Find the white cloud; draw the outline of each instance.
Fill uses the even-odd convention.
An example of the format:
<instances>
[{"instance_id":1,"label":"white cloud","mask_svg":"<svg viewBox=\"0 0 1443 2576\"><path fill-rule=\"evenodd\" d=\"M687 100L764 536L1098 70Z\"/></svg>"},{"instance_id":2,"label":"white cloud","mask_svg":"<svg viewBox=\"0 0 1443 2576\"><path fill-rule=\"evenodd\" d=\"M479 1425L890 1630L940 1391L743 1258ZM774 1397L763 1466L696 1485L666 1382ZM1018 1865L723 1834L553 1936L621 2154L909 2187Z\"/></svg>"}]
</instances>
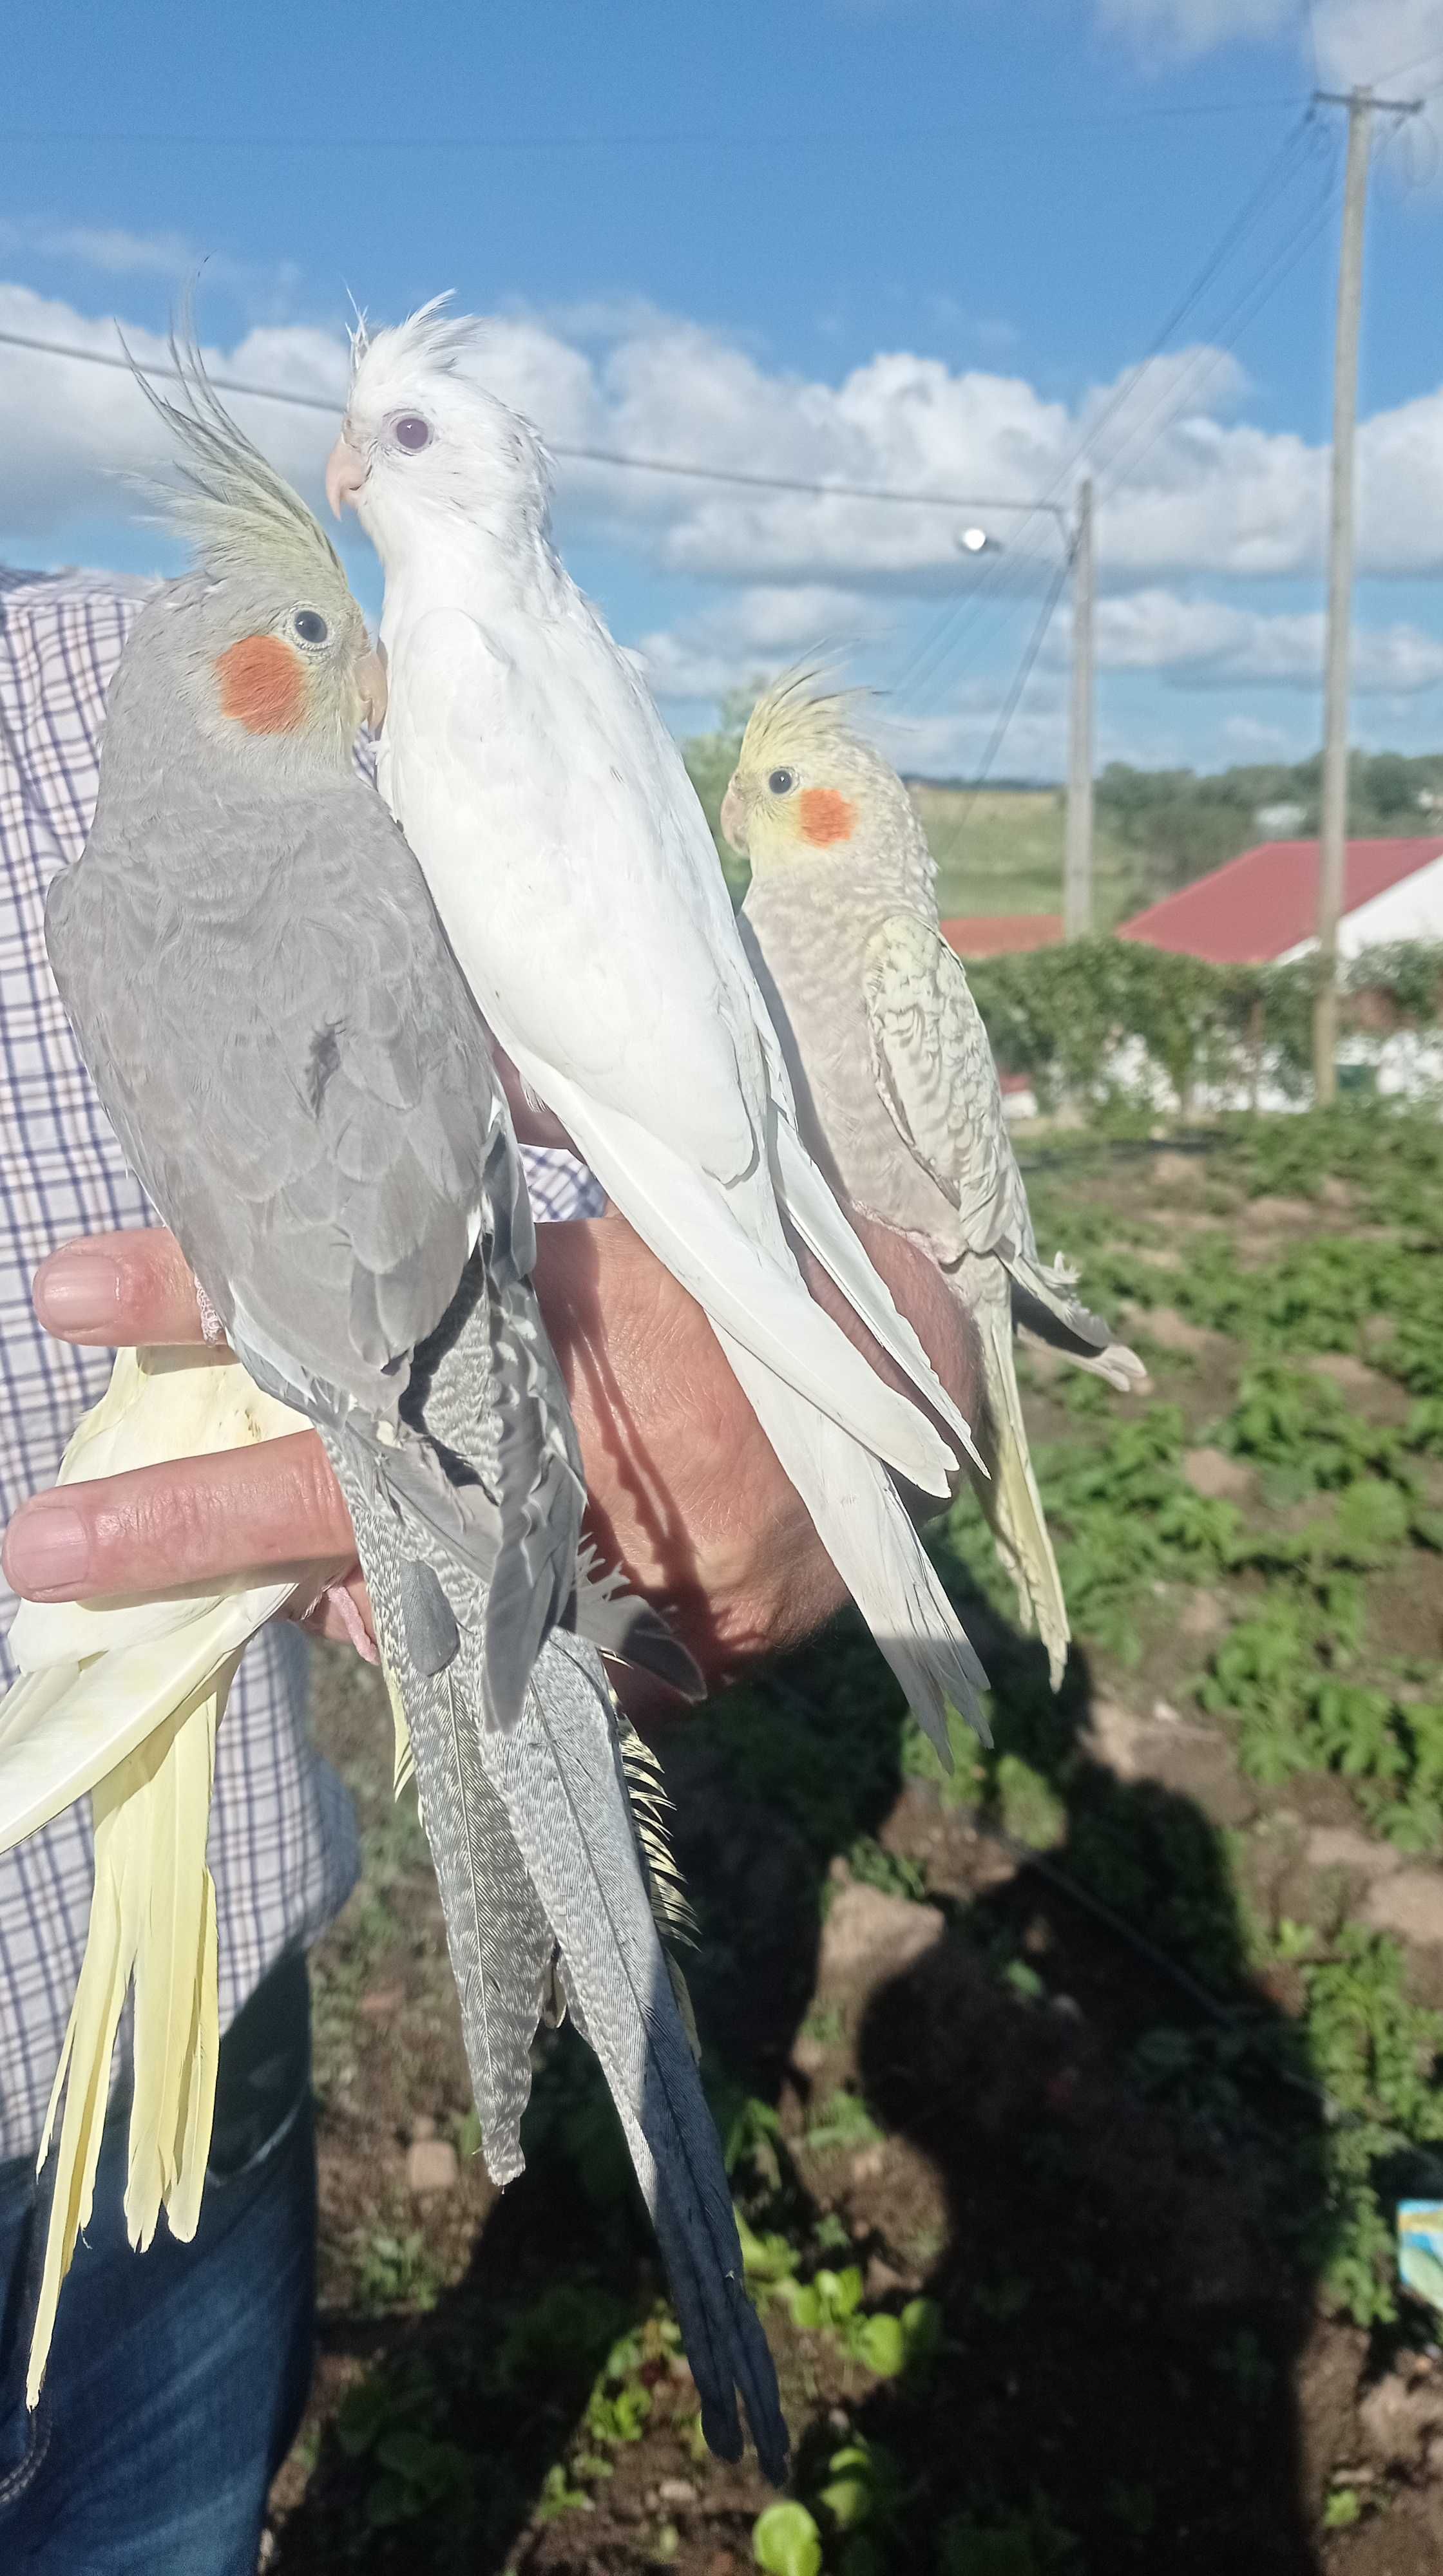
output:
<instances>
[{"instance_id":1,"label":"white cloud","mask_svg":"<svg viewBox=\"0 0 1443 2576\"><path fill-rule=\"evenodd\" d=\"M1209 599L1189 600L1157 588L1101 600L1097 620L1097 656L1102 669L1156 671L1188 687L1232 687L1247 683L1314 689L1321 682L1325 628L1324 613L1270 614ZM1443 681L1443 642L1410 625L1399 623L1383 628L1358 628L1353 637L1353 686L1360 693L1405 697Z\"/></svg>"},{"instance_id":2,"label":"white cloud","mask_svg":"<svg viewBox=\"0 0 1443 2576\"><path fill-rule=\"evenodd\" d=\"M1382 81L1405 95L1416 94L1415 70L1424 81L1443 71L1443 0L1310 0L1254 0L1097 0L1097 17L1104 30L1129 38L1147 57L1196 58L1230 42L1290 39L1311 73L1314 48L1322 84L1335 88ZM1436 128L1439 112L1436 101L1428 113Z\"/></svg>"},{"instance_id":3,"label":"white cloud","mask_svg":"<svg viewBox=\"0 0 1443 2576\"><path fill-rule=\"evenodd\" d=\"M958 494L935 508L733 487L561 457L558 474L567 530L613 541L665 570L757 588L957 596L980 572L960 559L955 540L964 518L980 517L1009 549L980 570L998 589L1035 590L1056 558L1052 526L970 500L1067 493L1080 439L1092 429L1099 486L1099 553L1105 584L1156 584L1199 570L1215 578L1314 575L1322 570L1327 452L1290 432L1265 430L1238 416L1247 384L1231 357L1204 349L1150 361L1069 408L1016 375L965 369L907 352L882 352L834 383L774 369L713 331L642 308L588 349L540 317L502 313L484 323L490 380L558 445L698 462L737 472ZM155 460L160 438L126 376L9 349L0 352L0 422L9 528L35 529L113 496L112 469ZM1359 570L1421 575L1443 570L1443 386L1362 423L1359 441ZM340 339L313 327L270 322L211 357L223 374L343 398L347 362ZM0 327L116 355L115 327L19 285L0 285ZM237 406L284 467L314 483L331 432L325 418L244 402ZM164 356L156 335L126 327L138 355Z\"/></svg>"},{"instance_id":4,"label":"white cloud","mask_svg":"<svg viewBox=\"0 0 1443 2576\"><path fill-rule=\"evenodd\" d=\"M715 700L760 678L768 678L800 656L844 657L857 643L879 632L877 601L841 589L812 585L760 585L738 591L676 628L643 634L638 649L654 691L666 701Z\"/></svg>"},{"instance_id":5,"label":"white cloud","mask_svg":"<svg viewBox=\"0 0 1443 2576\"><path fill-rule=\"evenodd\" d=\"M0 347L0 451L7 461L0 507L10 537L50 541L65 523L85 516L130 517L140 508L120 480L127 474L154 472L169 461L165 434L126 371ZM346 351L330 334L296 325L254 328L230 351L207 350L207 362L217 372L335 398L339 415L347 377ZM235 400L236 415L286 472L315 498L334 429L324 417L277 404ZM114 323L94 320L23 287L0 284L0 328L91 351L112 360L120 355ZM126 324L126 339L138 360L169 364L169 353L160 335Z\"/></svg>"},{"instance_id":6,"label":"white cloud","mask_svg":"<svg viewBox=\"0 0 1443 2576\"><path fill-rule=\"evenodd\" d=\"M18 255L35 261L72 263L114 277L145 275L163 277L179 290L199 277L202 286L226 287L248 300L263 296L270 303L293 296L300 283L301 270L293 260L263 265L201 250L176 232L141 234L122 227L78 225L32 217L21 219L0 218L0 255Z\"/></svg>"},{"instance_id":7,"label":"white cloud","mask_svg":"<svg viewBox=\"0 0 1443 2576\"><path fill-rule=\"evenodd\" d=\"M1230 40L1277 37L1298 15L1298 0L1098 0L1098 16L1103 28L1130 36L1146 49L1185 56L1202 53Z\"/></svg>"}]
</instances>

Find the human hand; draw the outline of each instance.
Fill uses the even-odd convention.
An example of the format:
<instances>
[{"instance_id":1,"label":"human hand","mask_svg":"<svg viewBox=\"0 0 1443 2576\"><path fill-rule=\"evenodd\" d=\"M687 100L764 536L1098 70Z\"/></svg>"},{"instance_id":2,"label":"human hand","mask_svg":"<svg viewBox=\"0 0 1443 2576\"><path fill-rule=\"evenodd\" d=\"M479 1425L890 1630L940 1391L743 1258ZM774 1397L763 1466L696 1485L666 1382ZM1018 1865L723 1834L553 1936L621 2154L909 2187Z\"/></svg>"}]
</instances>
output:
<instances>
[{"instance_id":1,"label":"human hand","mask_svg":"<svg viewBox=\"0 0 1443 2576\"><path fill-rule=\"evenodd\" d=\"M837 1607L843 1591L799 1498L781 1471L701 1311L618 1215L538 1227L537 1289L572 1399L590 1496L588 1524L606 1563L622 1562L636 1586L668 1611L712 1682L759 1654L797 1643ZM302 1433L239 1451L168 1463L38 1496L16 1515L5 1542L5 1570L15 1589L35 1599L93 1598L312 1565L348 1563L348 1600L366 1610L349 1519L316 1434ZM196 1343L203 1335L193 1281L172 1236L156 1230L95 1237L61 1248L36 1273L38 1319L59 1337L87 1345ZM868 1248L957 1400L969 1412L977 1371L960 1312L926 1256L882 1227L863 1226ZM901 1382L828 1282L809 1269L811 1287L893 1382ZM326 1633L355 1633L333 1597L324 1618Z\"/></svg>"}]
</instances>

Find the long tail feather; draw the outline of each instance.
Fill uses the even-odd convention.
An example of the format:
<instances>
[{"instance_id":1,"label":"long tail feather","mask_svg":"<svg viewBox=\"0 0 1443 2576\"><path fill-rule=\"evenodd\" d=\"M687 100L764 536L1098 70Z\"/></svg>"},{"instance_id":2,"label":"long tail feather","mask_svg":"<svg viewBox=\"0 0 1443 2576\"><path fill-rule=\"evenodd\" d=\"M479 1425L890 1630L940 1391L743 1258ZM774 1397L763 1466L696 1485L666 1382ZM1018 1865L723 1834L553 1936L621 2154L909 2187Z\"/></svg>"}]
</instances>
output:
<instances>
[{"instance_id":1,"label":"long tail feather","mask_svg":"<svg viewBox=\"0 0 1443 2576\"><path fill-rule=\"evenodd\" d=\"M37 2165L43 2167L55 2136L55 2168L39 2297L27 2372L27 2404L34 2408L43 2382L61 2287L91 2209L119 2017L133 1977L136 1988L136 2088L130 2123L130 2181L125 2205L133 2243L148 2244L162 2206L180 2236L194 2234L210 2138L219 2041L214 1892L204 1860L214 1733L230 1672L217 1687L175 1711L94 1789L95 1880L85 1954L40 2143ZM171 1908L167 1871L182 1882L186 1897Z\"/></svg>"},{"instance_id":2,"label":"long tail feather","mask_svg":"<svg viewBox=\"0 0 1443 2576\"><path fill-rule=\"evenodd\" d=\"M744 2287L741 2251L721 2155L636 1858L633 1822L604 1679L594 1657L558 1636L541 1656L523 1723L510 1735L486 1737L482 1756L507 1805L519 1845L557 1936L562 1977L572 2012L602 2062L657 2231L701 2401L704 2434L717 2455L736 2459L742 2447L736 2395L740 2391L762 2468L777 2483L785 2473L787 2445L770 2351Z\"/></svg>"},{"instance_id":3,"label":"long tail feather","mask_svg":"<svg viewBox=\"0 0 1443 2576\"><path fill-rule=\"evenodd\" d=\"M1052 1687L1058 1688L1065 1670L1071 1633L1060 1576L1035 1479L1015 1371L1010 1305L999 1273L1003 1295L966 1302L977 1323L988 1401L992 1479L977 1489L1001 1555L1017 1591L1024 1621L1040 1636L1047 1650Z\"/></svg>"},{"instance_id":4,"label":"long tail feather","mask_svg":"<svg viewBox=\"0 0 1443 2576\"><path fill-rule=\"evenodd\" d=\"M547 1097L589 1163L653 1251L703 1306L715 1329L766 1365L775 1376L921 1489L946 1496L955 1459L938 1433L910 1400L885 1384L835 1322L812 1300L785 1248L770 1250L745 1230L716 1181L688 1164L635 1121L613 1112L602 1116L584 1094L552 1077ZM949 1402L939 1384L937 1400L944 1411Z\"/></svg>"},{"instance_id":5,"label":"long tail feather","mask_svg":"<svg viewBox=\"0 0 1443 2576\"><path fill-rule=\"evenodd\" d=\"M986 1469L969 1424L939 1380L910 1322L902 1315L825 1180L792 1126L779 1115L774 1122L774 1165L782 1201L799 1234L879 1342L947 1422L973 1463L985 1474Z\"/></svg>"}]
</instances>

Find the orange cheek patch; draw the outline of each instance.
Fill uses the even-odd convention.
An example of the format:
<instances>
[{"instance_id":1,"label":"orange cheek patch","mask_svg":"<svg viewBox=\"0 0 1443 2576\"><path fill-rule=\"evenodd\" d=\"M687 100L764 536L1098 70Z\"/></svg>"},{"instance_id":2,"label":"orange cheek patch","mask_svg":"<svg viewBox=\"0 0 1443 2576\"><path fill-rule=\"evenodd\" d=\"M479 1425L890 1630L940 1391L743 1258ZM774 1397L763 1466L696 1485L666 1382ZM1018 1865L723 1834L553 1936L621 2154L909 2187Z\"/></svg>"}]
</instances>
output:
<instances>
[{"instance_id":1,"label":"orange cheek patch","mask_svg":"<svg viewBox=\"0 0 1443 2576\"><path fill-rule=\"evenodd\" d=\"M798 801L801 837L813 846L824 847L844 842L851 837L855 821L855 806L836 789L813 788L804 790Z\"/></svg>"},{"instance_id":2,"label":"orange cheek patch","mask_svg":"<svg viewBox=\"0 0 1443 2576\"><path fill-rule=\"evenodd\" d=\"M214 666L219 684L221 711L253 734L275 734L297 729L304 719L306 690L304 669L298 656L281 638L273 635L254 635L240 639L217 657Z\"/></svg>"}]
</instances>

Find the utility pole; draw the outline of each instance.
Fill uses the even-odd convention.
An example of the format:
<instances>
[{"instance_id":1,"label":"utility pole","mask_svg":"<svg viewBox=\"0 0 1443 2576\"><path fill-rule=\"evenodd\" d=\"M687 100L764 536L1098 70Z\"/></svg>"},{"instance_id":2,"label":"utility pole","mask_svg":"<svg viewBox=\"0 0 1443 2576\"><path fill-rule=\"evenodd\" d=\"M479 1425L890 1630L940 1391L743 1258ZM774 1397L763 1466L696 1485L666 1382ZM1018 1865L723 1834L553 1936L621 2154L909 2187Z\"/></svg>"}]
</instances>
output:
<instances>
[{"instance_id":1,"label":"utility pole","mask_svg":"<svg viewBox=\"0 0 1443 2576\"><path fill-rule=\"evenodd\" d=\"M1095 576L1092 478L1085 478L1078 487L1076 517L1072 533L1073 613L1064 876L1064 936L1069 939L1091 935L1093 921L1094 620Z\"/></svg>"},{"instance_id":2,"label":"utility pole","mask_svg":"<svg viewBox=\"0 0 1443 2576\"><path fill-rule=\"evenodd\" d=\"M1319 1106L1332 1104L1336 1096L1338 930L1345 903L1351 609L1354 559L1355 437L1364 234L1373 114L1380 108L1400 114L1414 113L1422 103L1376 101L1368 84L1344 94L1316 93L1318 103L1346 106L1349 120L1337 304L1334 379L1318 922L1318 978L1313 1025L1315 1099Z\"/></svg>"}]
</instances>

